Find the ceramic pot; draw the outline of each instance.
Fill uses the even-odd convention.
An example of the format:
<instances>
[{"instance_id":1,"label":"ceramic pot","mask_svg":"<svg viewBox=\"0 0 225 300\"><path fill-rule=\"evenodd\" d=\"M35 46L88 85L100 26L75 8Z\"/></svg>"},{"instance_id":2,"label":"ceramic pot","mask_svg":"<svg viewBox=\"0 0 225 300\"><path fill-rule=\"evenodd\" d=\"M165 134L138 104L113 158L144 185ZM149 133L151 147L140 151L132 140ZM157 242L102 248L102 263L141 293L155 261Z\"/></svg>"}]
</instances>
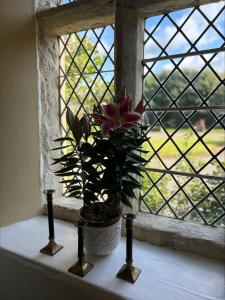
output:
<instances>
[{"instance_id":1,"label":"ceramic pot","mask_svg":"<svg viewBox=\"0 0 225 300\"><path fill-rule=\"evenodd\" d=\"M118 222L112 225L103 227L97 227L87 226L84 230L84 245L86 252L86 253L94 255L107 255L111 253L118 246L121 236L121 218Z\"/></svg>"},{"instance_id":2,"label":"ceramic pot","mask_svg":"<svg viewBox=\"0 0 225 300\"><path fill-rule=\"evenodd\" d=\"M86 219L82 214L82 207L80 213L80 217L87 222L87 226L84 229L84 246L86 253L93 255L97 255L101 256L110 254L118 246L121 236L121 214L117 217L113 219L102 222L91 221Z\"/></svg>"}]
</instances>

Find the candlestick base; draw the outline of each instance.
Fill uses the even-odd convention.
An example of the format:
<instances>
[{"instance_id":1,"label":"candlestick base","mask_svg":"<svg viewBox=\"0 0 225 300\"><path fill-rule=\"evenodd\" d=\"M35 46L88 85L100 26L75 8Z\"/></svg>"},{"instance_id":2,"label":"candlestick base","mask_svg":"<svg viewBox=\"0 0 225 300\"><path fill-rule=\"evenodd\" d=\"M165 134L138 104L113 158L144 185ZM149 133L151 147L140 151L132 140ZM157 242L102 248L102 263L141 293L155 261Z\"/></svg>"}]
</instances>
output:
<instances>
[{"instance_id":1,"label":"candlestick base","mask_svg":"<svg viewBox=\"0 0 225 300\"><path fill-rule=\"evenodd\" d=\"M40 250L40 252L51 256L55 255L56 253L60 251L63 247L63 246L57 244L53 241L50 241L47 246L46 246Z\"/></svg>"},{"instance_id":2,"label":"candlestick base","mask_svg":"<svg viewBox=\"0 0 225 300\"><path fill-rule=\"evenodd\" d=\"M125 280L129 282L134 283L137 279L141 272L141 270L140 269L135 267L131 265L124 264L122 268L120 270L117 275L118 278Z\"/></svg>"},{"instance_id":3,"label":"candlestick base","mask_svg":"<svg viewBox=\"0 0 225 300\"><path fill-rule=\"evenodd\" d=\"M73 266L68 269L68 272L72 273L81 277L84 277L94 266L94 265L89 263L85 261L80 261L78 260Z\"/></svg>"}]
</instances>

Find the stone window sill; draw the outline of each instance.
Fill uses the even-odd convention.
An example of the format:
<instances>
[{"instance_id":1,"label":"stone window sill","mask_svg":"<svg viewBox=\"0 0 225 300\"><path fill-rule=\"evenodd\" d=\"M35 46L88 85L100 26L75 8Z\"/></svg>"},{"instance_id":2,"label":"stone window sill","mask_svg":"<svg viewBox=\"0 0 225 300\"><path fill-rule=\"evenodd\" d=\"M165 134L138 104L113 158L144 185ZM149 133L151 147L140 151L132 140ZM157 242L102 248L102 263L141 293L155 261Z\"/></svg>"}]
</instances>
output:
<instances>
[{"instance_id":1,"label":"stone window sill","mask_svg":"<svg viewBox=\"0 0 225 300\"><path fill-rule=\"evenodd\" d=\"M170 247L178 250L185 251L207 257L223 260L225 256L225 229L223 228L212 227L188 221L182 221L165 217L143 213L139 213L134 224L134 238L138 240L145 241L151 244L161 246ZM76 201L63 197L54 200L54 217L60 219L67 221L74 222L79 219L78 211L82 204L80 201ZM122 230L122 235L125 235L125 228L123 223ZM44 207L44 214L46 214L46 204Z\"/></svg>"},{"instance_id":2,"label":"stone window sill","mask_svg":"<svg viewBox=\"0 0 225 300\"><path fill-rule=\"evenodd\" d=\"M1 285L0 298L5 300L24 299L41 300L72 300L76 299L83 300L155 300L204 300L209 299L220 300L224 299L224 265L219 261L170 249L151 245L134 239L134 265L142 270L136 282L132 284L116 277L116 275L124 263L125 257L125 238L122 238L118 246L111 255L103 256L86 255L86 260L95 266L83 279L67 271L77 261L77 236L76 231L72 223L59 220L55 220L56 242L64 247L55 256L49 256L39 252L42 247L46 245L48 233L48 224L46 216L39 216L0 229L0 258L1 266L0 279Z\"/></svg>"}]
</instances>

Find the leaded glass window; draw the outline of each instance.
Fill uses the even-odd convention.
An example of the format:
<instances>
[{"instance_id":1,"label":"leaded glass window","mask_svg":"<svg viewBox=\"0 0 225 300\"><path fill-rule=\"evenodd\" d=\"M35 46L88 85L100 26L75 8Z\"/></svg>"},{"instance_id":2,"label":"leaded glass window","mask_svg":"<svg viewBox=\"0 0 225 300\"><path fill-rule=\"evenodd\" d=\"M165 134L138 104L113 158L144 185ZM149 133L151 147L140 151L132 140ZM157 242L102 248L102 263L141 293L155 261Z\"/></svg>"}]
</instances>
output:
<instances>
[{"instance_id":1,"label":"leaded glass window","mask_svg":"<svg viewBox=\"0 0 225 300\"><path fill-rule=\"evenodd\" d=\"M224 2L194 7L146 19L144 36L144 76L143 85L145 104L145 121L149 126L148 135L152 136L146 147L150 152L147 165L150 169L143 180L143 189L141 205L141 210L143 211L184 220L192 220L207 224L225 226L225 185L224 181L225 171L225 121L224 117L225 109L225 12Z\"/></svg>"}]
</instances>

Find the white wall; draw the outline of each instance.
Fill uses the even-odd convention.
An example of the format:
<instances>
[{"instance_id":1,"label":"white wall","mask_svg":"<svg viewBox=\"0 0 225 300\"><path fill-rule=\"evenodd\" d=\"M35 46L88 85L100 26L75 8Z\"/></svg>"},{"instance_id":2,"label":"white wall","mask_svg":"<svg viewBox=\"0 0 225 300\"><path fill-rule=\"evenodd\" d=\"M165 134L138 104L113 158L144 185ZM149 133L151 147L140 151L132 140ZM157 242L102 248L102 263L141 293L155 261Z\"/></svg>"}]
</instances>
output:
<instances>
[{"instance_id":1,"label":"white wall","mask_svg":"<svg viewBox=\"0 0 225 300\"><path fill-rule=\"evenodd\" d=\"M34 0L0 0L0 104L1 102L0 111L0 227L9 224L31 217L40 213L40 189L39 164L38 112L37 79L35 7Z\"/></svg>"}]
</instances>

